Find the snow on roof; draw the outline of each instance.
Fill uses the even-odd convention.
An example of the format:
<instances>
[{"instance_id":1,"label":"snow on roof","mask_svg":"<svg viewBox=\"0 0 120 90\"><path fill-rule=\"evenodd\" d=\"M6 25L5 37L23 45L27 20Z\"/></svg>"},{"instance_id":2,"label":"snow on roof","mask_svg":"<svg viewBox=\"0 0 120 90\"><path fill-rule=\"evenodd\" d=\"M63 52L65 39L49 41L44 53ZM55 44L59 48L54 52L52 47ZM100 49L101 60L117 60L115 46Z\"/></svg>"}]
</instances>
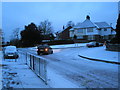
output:
<instances>
[{"instance_id":1,"label":"snow on roof","mask_svg":"<svg viewBox=\"0 0 120 90\"><path fill-rule=\"evenodd\" d=\"M102 28L111 27L108 23L104 22L97 22L94 24L96 24L98 28Z\"/></svg>"},{"instance_id":2,"label":"snow on roof","mask_svg":"<svg viewBox=\"0 0 120 90\"><path fill-rule=\"evenodd\" d=\"M59 33L60 33L64 30L60 30L58 31L56 32Z\"/></svg>"},{"instance_id":3,"label":"snow on roof","mask_svg":"<svg viewBox=\"0 0 120 90\"><path fill-rule=\"evenodd\" d=\"M53 36L56 37L56 35L57 34L53 33Z\"/></svg>"},{"instance_id":4,"label":"snow on roof","mask_svg":"<svg viewBox=\"0 0 120 90\"><path fill-rule=\"evenodd\" d=\"M75 25L77 26L81 25L82 22L79 22Z\"/></svg>"},{"instance_id":5,"label":"snow on roof","mask_svg":"<svg viewBox=\"0 0 120 90\"><path fill-rule=\"evenodd\" d=\"M73 28L72 28L68 31L73 31L75 29Z\"/></svg>"},{"instance_id":6,"label":"snow on roof","mask_svg":"<svg viewBox=\"0 0 120 90\"><path fill-rule=\"evenodd\" d=\"M115 35L117 33L115 32L117 31L113 30L112 29L111 34Z\"/></svg>"},{"instance_id":7,"label":"snow on roof","mask_svg":"<svg viewBox=\"0 0 120 90\"><path fill-rule=\"evenodd\" d=\"M80 23L79 23L73 28L87 28L92 27L96 27L94 23L93 23L88 19L87 18L84 22Z\"/></svg>"}]
</instances>

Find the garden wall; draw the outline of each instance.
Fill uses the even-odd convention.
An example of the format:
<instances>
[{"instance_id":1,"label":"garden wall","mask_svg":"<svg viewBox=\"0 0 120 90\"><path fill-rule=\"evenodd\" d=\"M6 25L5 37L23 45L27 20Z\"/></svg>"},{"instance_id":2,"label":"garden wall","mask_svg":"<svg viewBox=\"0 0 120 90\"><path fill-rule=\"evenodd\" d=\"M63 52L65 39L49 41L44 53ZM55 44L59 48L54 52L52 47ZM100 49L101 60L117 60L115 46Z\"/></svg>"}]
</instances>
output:
<instances>
[{"instance_id":1,"label":"garden wall","mask_svg":"<svg viewBox=\"0 0 120 90\"><path fill-rule=\"evenodd\" d=\"M106 46L106 50L112 51L116 51L120 52L120 44L112 44L108 43Z\"/></svg>"}]
</instances>

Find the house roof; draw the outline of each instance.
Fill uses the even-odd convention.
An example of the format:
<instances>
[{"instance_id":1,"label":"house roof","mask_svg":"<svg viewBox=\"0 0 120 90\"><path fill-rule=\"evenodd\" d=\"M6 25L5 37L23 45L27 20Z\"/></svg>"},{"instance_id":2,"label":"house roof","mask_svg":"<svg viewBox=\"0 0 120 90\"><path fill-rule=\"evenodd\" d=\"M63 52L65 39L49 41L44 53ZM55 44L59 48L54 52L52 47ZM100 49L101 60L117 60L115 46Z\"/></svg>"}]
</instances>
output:
<instances>
[{"instance_id":1,"label":"house roof","mask_svg":"<svg viewBox=\"0 0 120 90\"><path fill-rule=\"evenodd\" d=\"M94 22L96 23L91 22L90 18L91 17L87 16L85 21L81 23L77 23L74 27L70 29L70 31L74 30L76 28L95 28L93 27L102 28L106 28L111 27L108 23L104 22Z\"/></svg>"},{"instance_id":2,"label":"house roof","mask_svg":"<svg viewBox=\"0 0 120 90\"><path fill-rule=\"evenodd\" d=\"M56 37L56 35L57 34L53 33L53 36Z\"/></svg>"},{"instance_id":3,"label":"house roof","mask_svg":"<svg viewBox=\"0 0 120 90\"><path fill-rule=\"evenodd\" d=\"M97 22L94 24L96 24L98 28L104 28L111 27L108 23L104 22Z\"/></svg>"},{"instance_id":4,"label":"house roof","mask_svg":"<svg viewBox=\"0 0 120 90\"><path fill-rule=\"evenodd\" d=\"M88 19L87 19L83 22L78 24L73 28L85 28L96 27L94 23L93 23Z\"/></svg>"},{"instance_id":5,"label":"house roof","mask_svg":"<svg viewBox=\"0 0 120 90\"><path fill-rule=\"evenodd\" d=\"M75 28L71 28L70 30L69 28L69 31L73 31L74 29Z\"/></svg>"}]
</instances>

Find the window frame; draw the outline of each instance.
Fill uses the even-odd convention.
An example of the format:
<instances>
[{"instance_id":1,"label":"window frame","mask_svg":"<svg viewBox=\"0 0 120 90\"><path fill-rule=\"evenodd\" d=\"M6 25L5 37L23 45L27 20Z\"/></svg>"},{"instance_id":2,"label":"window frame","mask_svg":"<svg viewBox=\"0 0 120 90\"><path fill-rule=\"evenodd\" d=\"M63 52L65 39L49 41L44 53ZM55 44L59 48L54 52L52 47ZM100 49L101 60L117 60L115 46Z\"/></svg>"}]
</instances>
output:
<instances>
[{"instance_id":1,"label":"window frame","mask_svg":"<svg viewBox=\"0 0 120 90\"><path fill-rule=\"evenodd\" d=\"M87 28L87 32L93 32L93 28Z\"/></svg>"}]
</instances>

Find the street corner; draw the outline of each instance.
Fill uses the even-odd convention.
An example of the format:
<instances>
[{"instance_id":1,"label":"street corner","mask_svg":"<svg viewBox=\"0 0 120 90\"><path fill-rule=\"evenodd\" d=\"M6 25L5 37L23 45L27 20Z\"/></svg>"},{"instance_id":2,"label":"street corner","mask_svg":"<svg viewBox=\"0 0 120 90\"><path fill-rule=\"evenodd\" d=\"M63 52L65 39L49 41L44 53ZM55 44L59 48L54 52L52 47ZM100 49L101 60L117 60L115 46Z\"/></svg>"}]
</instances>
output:
<instances>
[{"instance_id":1,"label":"street corner","mask_svg":"<svg viewBox=\"0 0 120 90\"><path fill-rule=\"evenodd\" d=\"M78 56L82 58L89 59L87 60L99 61L109 63L116 64L120 64L119 60L118 59L118 52L108 51L106 49L104 45L103 47L99 47L89 48L86 50L80 53L79 54Z\"/></svg>"}]
</instances>

